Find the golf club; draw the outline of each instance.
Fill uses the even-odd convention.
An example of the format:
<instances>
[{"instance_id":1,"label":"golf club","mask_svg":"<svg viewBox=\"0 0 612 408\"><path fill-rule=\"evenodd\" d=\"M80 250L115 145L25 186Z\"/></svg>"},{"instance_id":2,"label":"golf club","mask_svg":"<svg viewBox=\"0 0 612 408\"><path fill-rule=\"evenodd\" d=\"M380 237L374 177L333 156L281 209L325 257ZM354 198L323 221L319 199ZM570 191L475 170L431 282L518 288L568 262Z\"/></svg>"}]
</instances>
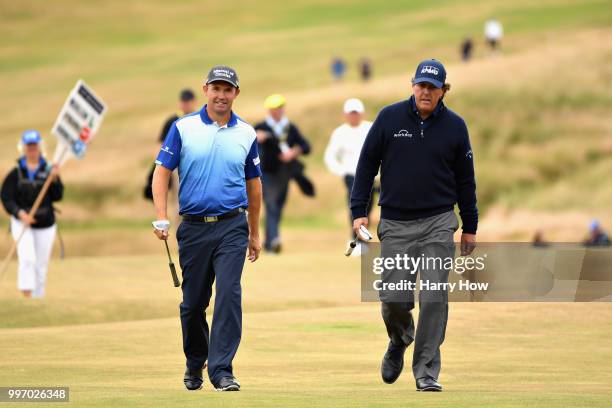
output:
<instances>
[{"instance_id":1,"label":"golf club","mask_svg":"<svg viewBox=\"0 0 612 408\"><path fill-rule=\"evenodd\" d=\"M181 285L180 284L175 267L175 266L171 258L171 257L168 245L167 240L164 240L165 245L168 257L170 271L173 279L174 287L178 287Z\"/></svg>"},{"instance_id":2,"label":"golf club","mask_svg":"<svg viewBox=\"0 0 612 408\"><path fill-rule=\"evenodd\" d=\"M367 241L366 242L371 240L372 236L365 226L361 225L359 229L359 233L362 239L362 240ZM345 251L345 256L350 256L357 245L357 241L358 239L356 236L353 240L349 241L349 242Z\"/></svg>"},{"instance_id":3,"label":"golf club","mask_svg":"<svg viewBox=\"0 0 612 408\"><path fill-rule=\"evenodd\" d=\"M351 255L357 244L356 239L354 239L349 241L345 252L345 256L349 257Z\"/></svg>"},{"instance_id":4,"label":"golf club","mask_svg":"<svg viewBox=\"0 0 612 408\"><path fill-rule=\"evenodd\" d=\"M169 268L173 279L174 287L179 287L180 285L175 266L171 258L168 244L166 239L164 239L164 242L168 258L169 264ZM167 220L158 220L152 222L153 227L157 230L164 232L168 231L171 223Z\"/></svg>"}]
</instances>

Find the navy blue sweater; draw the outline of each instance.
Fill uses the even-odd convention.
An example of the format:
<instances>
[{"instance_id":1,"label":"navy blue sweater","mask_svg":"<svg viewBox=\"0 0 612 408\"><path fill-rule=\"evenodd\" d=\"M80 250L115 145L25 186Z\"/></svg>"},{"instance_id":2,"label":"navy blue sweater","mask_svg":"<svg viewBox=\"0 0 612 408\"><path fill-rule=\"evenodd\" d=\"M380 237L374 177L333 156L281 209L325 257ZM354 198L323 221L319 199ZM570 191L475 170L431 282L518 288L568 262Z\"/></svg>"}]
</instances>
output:
<instances>
[{"instance_id":1,"label":"navy blue sweater","mask_svg":"<svg viewBox=\"0 0 612 408\"><path fill-rule=\"evenodd\" d=\"M381 177L381 193L379 201L382 218L394 220L411 220L433 216L449 211L458 203L464 233L476 233L478 220L473 157L466 125L462 118L448 108L440 101L433 113L425 121L419 117L413 95L410 99L386 107L380 112L367 136L360 155L351 197L351 207L353 218L365 217L373 181L380 167Z\"/></svg>"}]
</instances>

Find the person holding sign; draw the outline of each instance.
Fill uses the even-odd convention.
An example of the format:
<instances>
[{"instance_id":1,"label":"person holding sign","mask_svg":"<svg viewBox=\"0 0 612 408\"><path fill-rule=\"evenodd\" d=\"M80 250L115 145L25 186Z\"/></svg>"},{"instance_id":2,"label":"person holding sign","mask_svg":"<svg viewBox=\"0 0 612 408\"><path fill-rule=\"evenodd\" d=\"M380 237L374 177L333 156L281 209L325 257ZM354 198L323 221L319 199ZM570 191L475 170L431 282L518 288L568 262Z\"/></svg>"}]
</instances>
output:
<instances>
[{"instance_id":1,"label":"person holding sign","mask_svg":"<svg viewBox=\"0 0 612 408\"><path fill-rule=\"evenodd\" d=\"M82 80L78 80L75 86L69 94L50 133L57 137L56 149L50 165L42 156L40 132L32 130L24 132L20 146L26 153L19 161L17 168L8 175L2 187L1 198L6 209L14 218L12 227L14 243L0 265L0 278L2 277L16 249L20 258L19 285L25 296L43 297L46 278L46 270L56 230L52 203L61 199L63 194L63 186L59 178L59 168L70 158L82 159L101 125L107 106Z\"/></svg>"},{"instance_id":2,"label":"person holding sign","mask_svg":"<svg viewBox=\"0 0 612 408\"><path fill-rule=\"evenodd\" d=\"M2 204L11 217L10 225L13 238L18 241L17 252L19 261L18 276L18 287L25 297L39 298L44 296L48 265L56 232L56 227L53 203L62 199L64 187L59 177L59 166L48 164L42 153L41 146L42 139L40 133L35 130L28 130L23 133L19 146L24 155L18 159L16 167L9 173L2 184L1 194ZM53 180L36 213L31 217L29 213L45 182L50 176Z\"/></svg>"}]
</instances>

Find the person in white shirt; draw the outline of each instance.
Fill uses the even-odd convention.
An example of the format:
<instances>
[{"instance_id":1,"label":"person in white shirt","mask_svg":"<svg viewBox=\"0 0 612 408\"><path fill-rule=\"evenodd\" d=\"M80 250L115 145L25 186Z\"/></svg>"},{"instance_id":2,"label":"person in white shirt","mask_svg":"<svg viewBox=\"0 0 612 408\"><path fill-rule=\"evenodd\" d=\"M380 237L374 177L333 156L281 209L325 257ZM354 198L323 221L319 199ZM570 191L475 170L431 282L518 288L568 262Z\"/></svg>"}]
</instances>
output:
<instances>
[{"instance_id":1,"label":"person in white shirt","mask_svg":"<svg viewBox=\"0 0 612 408\"><path fill-rule=\"evenodd\" d=\"M495 53L499 50L501 40L503 36L503 27L501 23L494 19L492 19L485 22L484 31L486 41L491 49L491 51Z\"/></svg>"},{"instance_id":2,"label":"person in white shirt","mask_svg":"<svg viewBox=\"0 0 612 408\"><path fill-rule=\"evenodd\" d=\"M347 196L349 207L349 218L352 226L352 218L350 214L350 196L355 176L355 172L363 144L373 122L363 120L365 109L362 101L356 98L350 98L344 104L343 112L344 110L345 123L334 130L332 134L324 155L324 160L329 171L338 176L343 177L347 190ZM372 199L371 197L368 214L372 207Z\"/></svg>"}]
</instances>

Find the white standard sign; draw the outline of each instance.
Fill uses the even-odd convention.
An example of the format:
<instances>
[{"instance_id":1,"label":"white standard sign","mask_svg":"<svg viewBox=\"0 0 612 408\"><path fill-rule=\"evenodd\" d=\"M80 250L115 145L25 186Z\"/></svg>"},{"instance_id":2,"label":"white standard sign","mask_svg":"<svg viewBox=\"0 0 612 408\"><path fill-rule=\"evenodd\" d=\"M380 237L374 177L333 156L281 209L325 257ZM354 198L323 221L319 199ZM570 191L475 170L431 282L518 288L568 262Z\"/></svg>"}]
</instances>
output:
<instances>
[{"instance_id":1,"label":"white standard sign","mask_svg":"<svg viewBox=\"0 0 612 408\"><path fill-rule=\"evenodd\" d=\"M87 145L90 143L100 126L106 111L106 104L80 79L70 93L51 131L58 139L58 147L63 145L71 153L78 158L82 158L86 151ZM65 149L56 149L56 153L60 151Z\"/></svg>"}]
</instances>

